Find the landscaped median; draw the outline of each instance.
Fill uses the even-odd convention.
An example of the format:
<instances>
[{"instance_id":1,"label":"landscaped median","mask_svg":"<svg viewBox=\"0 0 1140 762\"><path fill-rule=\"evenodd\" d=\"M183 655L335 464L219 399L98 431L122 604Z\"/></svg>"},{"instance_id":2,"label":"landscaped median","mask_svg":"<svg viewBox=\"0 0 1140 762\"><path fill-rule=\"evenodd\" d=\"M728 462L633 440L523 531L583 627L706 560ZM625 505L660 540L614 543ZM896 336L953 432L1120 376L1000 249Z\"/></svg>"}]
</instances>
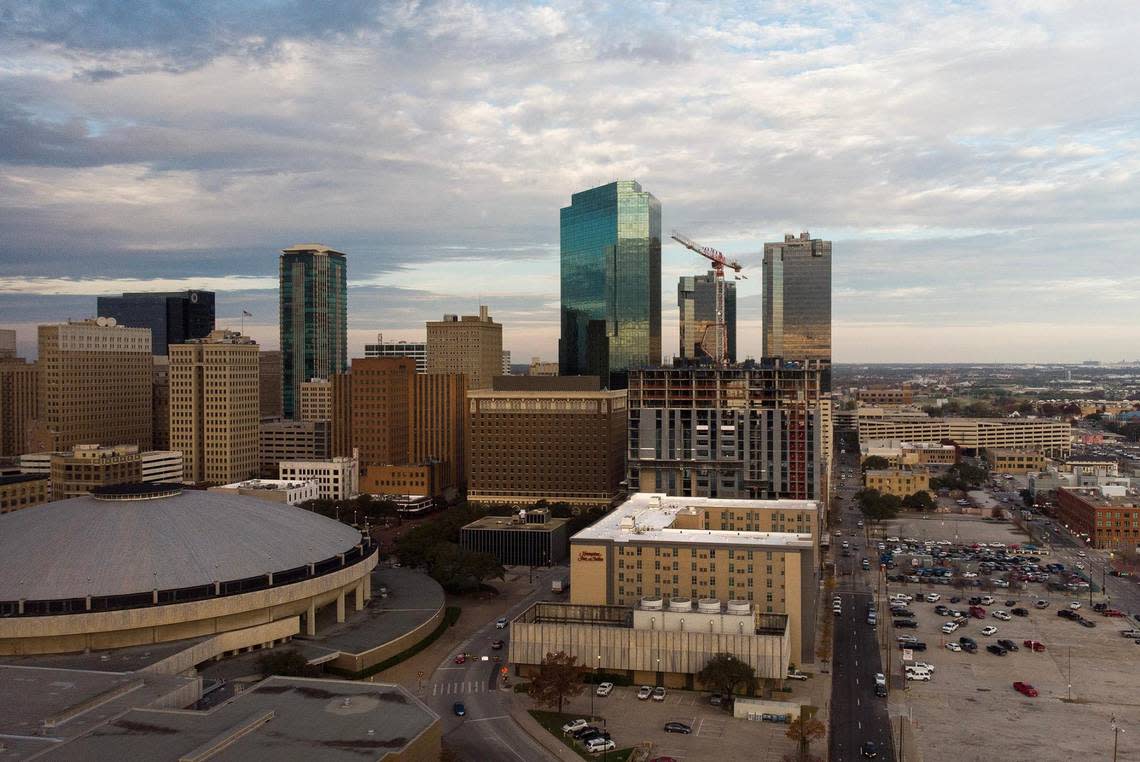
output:
<instances>
[{"instance_id":1,"label":"landscaped median","mask_svg":"<svg viewBox=\"0 0 1140 762\"><path fill-rule=\"evenodd\" d=\"M545 729L584 759L592 760L602 758L602 752L592 754L588 752L569 735L562 733L562 726L583 716L578 715L538 710L528 710L529 714ZM635 749L632 748L624 748L610 751L605 753L606 760L613 760L617 762L626 762ZM592 718L591 723L599 722L601 718Z\"/></svg>"}]
</instances>

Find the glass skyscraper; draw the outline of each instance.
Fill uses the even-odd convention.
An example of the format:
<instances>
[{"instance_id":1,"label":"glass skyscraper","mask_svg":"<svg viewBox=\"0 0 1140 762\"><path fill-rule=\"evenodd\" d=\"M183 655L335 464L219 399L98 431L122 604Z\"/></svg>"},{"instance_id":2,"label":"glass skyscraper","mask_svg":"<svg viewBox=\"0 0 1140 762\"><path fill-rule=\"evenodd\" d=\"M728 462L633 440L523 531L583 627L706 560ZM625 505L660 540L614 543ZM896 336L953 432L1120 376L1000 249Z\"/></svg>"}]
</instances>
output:
<instances>
[{"instance_id":1,"label":"glass skyscraper","mask_svg":"<svg viewBox=\"0 0 1140 762\"><path fill-rule=\"evenodd\" d=\"M561 337L559 343L559 363L561 375L596 375L612 388L624 388L627 370L660 364L661 353L661 204L633 180L622 180L571 195L571 205L560 210L561 279Z\"/></svg>"},{"instance_id":2,"label":"glass skyscraper","mask_svg":"<svg viewBox=\"0 0 1140 762\"><path fill-rule=\"evenodd\" d=\"M97 298L97 314L101 317L113 317L118 324L128 327L151 329L152 355L168 355L168 345L185 343L190 340L207 337L215 326L215 295L212 291L189 290L176 292L129 292L117 297L103 296Z\"/></svg>"},{"instance_id":3,"label":"glass skyscraper","mask_svg":"<svg viewBox=\"0 0 1140 762\"><path fill-rule=\"evenodd\" d=\"M832 242L813 238L805 231L798 237L788 233L783 242L765 243L763 265L763 357L781 357L787 360L820 360L831 365L831 266ZM830 370L826 369L824 379L824 391L830 391Z\"/></svg>"},{"instance_id":4,"label":"glass skyscraper","mask_svg":"<svg viewBox=\"0 0 1140 762\"><path fill-rule=\"evenodd\" d=\"M329 379L333 374L347 371L347 295L345 255L320 244L301 244L282 250L280 261L279 315L282 368L282 392L283 416L294 419L299 413L300 384L313 378Z\"/></svg>"},{"instance_id":5,"label":"glass skyscraper","mask_svg":"<svg viewBox=\"0 0 1140 762\"><path fill-rule=\"evenodd\" d=\"M714 340L716 321L715 272L710 270L706 275L680 277L678 283L679 329L679 356L686 359L711 359L715 352ZM736 308L736 285L731 279L724 282L724 317L728 363L735 363L737 355Z\"/></svg>"}]
</instances>

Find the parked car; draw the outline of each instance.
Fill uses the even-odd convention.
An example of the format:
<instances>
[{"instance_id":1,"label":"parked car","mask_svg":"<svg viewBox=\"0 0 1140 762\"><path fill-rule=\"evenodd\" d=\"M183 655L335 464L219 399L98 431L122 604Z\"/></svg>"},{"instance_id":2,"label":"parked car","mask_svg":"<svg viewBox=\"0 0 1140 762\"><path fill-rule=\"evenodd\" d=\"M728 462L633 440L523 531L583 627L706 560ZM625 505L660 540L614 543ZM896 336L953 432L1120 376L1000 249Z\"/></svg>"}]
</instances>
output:
<instances>
[{"instance_id":1,"label":"parked car","mask_svg":"<svg viewBox=\"0 0 1140 762\"><path fill-rule=\"evenodd\" d=\"M1008 639L999 639L996 643L1008 651L1014 652L1019 650L1019 648L1012 640Z\"/></svg>"},{"instance_id":2,"label":"parked car","mask_svg":"<svg viewBox=\"0 0 1140 762\"><path fill-rule=\"evenodd\" d=\"M689 734L692 732L692 728L688 725L681 722L671 721L664 724L664 731L668 733L674 733Z\"/></svg>"},{"instance_id":3,"label":"parked car","mask_svg":"<svg viewBox=\"0 0 1140 762\"><path fill-rule=\"evenodd\" d=\"M466 712L465 709L465 705L461 702L457 702L453 704L453 711L456 716L465 716Z\"/></svg>"},{"instance_id":4,"label":"parked car","mask_svg":"<svg viewBox=\"0 0 1140 762\"><path fill-rule=\"evenodd\" d=\"M995 626L989 625L982 628L980 633L984 636L991 636L997 633L998 630Z\"/></svg>"},{"instance_id":5,"label":"parked car","mask_svg":"<svg viewBox=\"0 0 1140 762\"><path fill-rule=\"evenodd\" d=\"M609 739L601 738L596 738L590 740L586 745L586 750L591 753L598 753L604 751L614 750L616 746L615 742Z\"/></svg>"},{"instance_id":6,"label":"parked car","mask_svg":"<svg viewBox=\"0 0 1140 762\"><path fill-rule=\"evenodd\" d=\"M928 672L908 669L904 672L907 680L914 681L931 681L932 675Z\"/></svg>"},{"instance_id":7,"label":"parked car","mask_svg":"<svg viewBox=\"0 0 1140 762\"><path fill-rule=\"evenodd\" d=\"M567 723L562 726L562 732L565 734L573 733L589 725L585 719L576 719Z\"/></svg>"},{"instance_id":8,"label":"parked car","mask_svg":"<svg viewBox=\"0 0 1140 762\"><path fill-rule=\"evenodd\" d=\"M998 656L1006 656L1006 650L995 644L991 644L986 647L986 650L991 653Z\"/></svg>"},{"instance_id":9,"label":"parked car","mask_svg":"<svg viewBox=\"0 0 1140 762\"><path fill-rule=\"evenodd\" d=\"M1103 613L1105 617L1117 618L1121 618L1125 616L1124 612L1117 609L1106 609Z\"/></svg>"},{"instance_id":10,"label":"parked car","mask_svg":"<svg viewBox=\"0 0 1140 762\"><path fill-rule=\"evenodd\" d=\"M935 603L939 601L941 597L939 593L930 593L926 595L927 602Z\"/></svg>"},{"instance_id":11,"label":"parked car","mask_svg":"<svg viewBox=\"0 0 1140 762\"><path fill-rule=\"evenodd\" d=\"M666 689L661 686L657 686L653 691L651 697L654 701L663 702L666 696Z\"/></svg>"},{"instance_id":12,"label":"parked car","mask_svg":"<svg viewBox=\"0 0 1140 762\"><path fill-rule=\"evenodd\" d=\"M1060 617L1075 621L1081 617L1076 612L1068 609L1062 609L1057 611L1057 616Z\"/></svg>"},{"instance_id":13,"label":"parked car","mask_svg":"<svg viewBox=\"0 0 1140 762\"><path fill-rule=\"evenodd\" d=\"M959 625L955 622L947 622L942 625L941 630L944 634L951 634L959 629Z\"/></svg>"},{"instance_id":14,"label":"parked car","mask_svg":"<svg viewBox=\"0 0 1140 762\"><path fill-rule=\"evenodd\" d=\"M605 697L611 694L614 688L614 684L611 682L601 682L596 689L596 695Z\"/></svg>"},{"instance_id":15,"label":"parked car","mask_svg":"<svg viewBox=\"0 0 1140 762\"><path fill-rule=\"evenodd\" d=\"M899 643L899 649L910 649L916 651L925 651L927 647L926 643L919 641L920 642Z\"/></svg>"},{"instance_id":16,"label":"parked car","mask_svg":"<svg viewBox=\"0 0 1140 762\"><path fill-rule=\"evenodd\" d=\"M913 629L917 628L918 624L914 620L902 619L900 620L894 620L893 624L897 628L906 628Z\"/></svg>"},{"instance_id":17,"label":"parked car","mask_svg":"<svg viewBox=\"0 0 1140 762\"><path fill-rule=\"evenodd\" d=\"M578 729L571 734L573 738L584 742L591 736L595 734L600 734L599 729L594 726L588 725Z\"/></svg>"},{"instance_id":18,"label":"parked car","mask_svg":"<svg viewBox=\"0 0 1140 762\"><path fill-rule=\"evenodd\" d=\"M1078 623L1088 628L1095 628L1096 626L1095 622L1085 618L1079 618Z\"/></svg>"},{"instance_id":19,"label":"parked car","mask_svg":"<svg viewBox=\"0 0 1140 762\"><path fill-rule=\"evenodd\" d=\"M1047 600L1039 599L1034 604L1036 608L1041 609L1047 608L1049 604Z\"/></svg>"},{"instance_id":20,"label":"parked car","mask_svg":"<svg viewBox=\"0 0 1140 762\"><path fill-rule=\"evenodd\" d=\"M1027 617L1029 613L1025 608L1018 607L1012 609L1011 612L1014 616Z\"/></svg>"},{"instance_id":21,"label":"parked car","mask_svg":"<svg viewBox=\"0 0 1140 762\"><path fill-rule=\"evenodd\" d=\"M1069 604L1069 608L1075 611L1080 609L1083 605L1078 601L1074 601Z\"/></svg>"},{"instance_id":22,"label":"parked car","mask_svg":"<svg viewBox=\"0 0 1140 762\"><path fill-rule=\"evenodd\" d=\"M507 627L508 621L506 617L501 617L496 620L496 629L504 629Z\"/></svg>"},{"instance_id":23,"label":"parked car","mask_svg":"<svg viewBox=\"0 0 1140 762\"><path fill-rule=\"evenodd\" d=\"M876 673L874 677L875 683L877 685L886 685L886 678L885 674L881 673Z\"/></svg>"},{"instance_id":24,"label":"parked car","mask_svg":"<svg viewBox=\"0 0 1140 762\"><path fill-rule=\"evenodd\" d=\"M962 652L962 646L955 642L947 642L945 647L949 650L953 652Z\"/></svg>"},{"instance_id":25,"label":"parked car","mask_svg":"<svg viewBox=\"0 0 1140 762\"><path fill-rule=\"evenodd\" d=\"M717 706L721 706L724 702L724 696L719 693L715 693L710 695L709 700L710 705Z\"/></svg>"},{"instance_id":26,"label":"parked car","mask_svg":"<svg viewBox=\"0 0 1140 762\"><path fill-rule=\"evenodd\" d=\"M466 654L458 654L454 659L454 664L464 664L466 661Z\"/></svg>"},{"instance_id":27,"label":"parked car","mask_svg":"<svg viewBox=\"0 0 1140 762\"><path fill-rule=\"evenodd\" d=\"M1046 646L1042 643L1038 641L1029 639L1031 640L1023 640L1023 646L1032 651L1037 652L1043 652L1046 650Z\"/></svg>"},{"instance_id":28,"label":"parked car","mask_svg":"<svg viewBox=\"0 0 1140 762\"><path fill-rule=\"evenodd\" d=\"M1013 688L1025 696L1030 697L1038 697L1038 691L1030 684L1019 681L1013 683Z\"/></svg>"},{"instance_id":29,"label":"parked car","mask_svg":"<svg viewBox=\"0 0 1140 762\"><path fill-rule=\"evenodd\" d=\"M804 673L797 670L791 670L787 673L786 679L805 681L808 679L808 675Z\"/></svg>"},{"instance_id":30,"label":"parked car","mask_svg":"<svg viewBox=\"0 0 1140 762\"><path fill-rule=\"evenodd\" d=\"M1008 612L999 609L992 612L991 615L994 618L1005 621L1011 621L1011 616Z\"/></svg>"},{"instance_id":31,"label":"parked car","mask_svg":"<svg viewBox=\"0 0 1140 762\"><path fill-rule=\"evenodd\" d=\"M653 688L650 686L641 686L637 693L637 698L640 700L648 700L653 692Z\"/></svg>"},{"instance_id":32,"label":"parked car","mask_svg":"<svg viewBox=\"0 0 1140 762\"><path fill-rule=\"evenodd\" d=\"M910 666L914 668L928 671L932 673L935 671L934 665L925 662L917 661L918 662L913 662Z\"/></svg>"}]
</instances>

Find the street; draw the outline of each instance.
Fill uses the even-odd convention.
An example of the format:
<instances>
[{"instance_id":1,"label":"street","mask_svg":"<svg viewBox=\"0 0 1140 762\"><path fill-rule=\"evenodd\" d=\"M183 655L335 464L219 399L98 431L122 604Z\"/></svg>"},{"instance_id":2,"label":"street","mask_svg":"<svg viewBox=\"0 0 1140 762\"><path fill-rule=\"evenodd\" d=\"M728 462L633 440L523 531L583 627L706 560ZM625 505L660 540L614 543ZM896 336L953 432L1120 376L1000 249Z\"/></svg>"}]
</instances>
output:
<instances>
[{"instance_id":1,"label":"street","mask_svg":"<svg viewBox=\"0 0 1140 762\"><path fill-rule=\"evenodd\" d=\"M832 537L832 555L835 561L837 580L836 592L842 600L842 615L835 617L832 671L832 692L830 710L829 761L860 760L862 744L873 740L878 746L878 759L894 760L887 699L875 696L874 675L884 671L876 629L866 623L867 606L874 596L869 584L875 572L864 572L860 567L861 556L872 558L872 569L877 570L877 560L865 548L864 532L856 528L862 514L852 508L856 479L840 481L838 493L841 510L843 537ZM853 545L850 557L842 556L841 544L845 539ZM890 630L890 619L881 619L878 626ZM851 469L858 473L857 456Z\"/></svg>"}]
</instances>

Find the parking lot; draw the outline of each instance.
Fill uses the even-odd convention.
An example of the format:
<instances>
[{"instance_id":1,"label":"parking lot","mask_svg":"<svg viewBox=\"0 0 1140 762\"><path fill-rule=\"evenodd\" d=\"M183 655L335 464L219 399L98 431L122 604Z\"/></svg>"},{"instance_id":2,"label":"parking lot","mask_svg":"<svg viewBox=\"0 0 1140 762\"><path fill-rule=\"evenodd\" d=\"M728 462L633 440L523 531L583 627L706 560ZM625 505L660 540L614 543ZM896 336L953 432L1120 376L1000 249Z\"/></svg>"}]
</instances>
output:
<instances>
[{"instance_id":1,"label":"parking lot","mask_svg":"<svg viewBox=\"0 0 1140 762\"><path fill-rule=\"evenodd\" d=\"M767 762L778 762L795 747L785 736L787 725L735 719L726 711L708 704L708 694L692 691L669 690L664 701L640 700L636 697L637 687L618 686L608 697L594 697L594 714L606 719L606 727L619 749L647 741L654 743L652 757L665 756L692 762L714 758L761 760ZM564 712L588 715L590 708L590 695L585 693L567 704ZM690 735L663 732L665 722L682 722L693 729Z\"/></svg>"},{"instance_id":2,"label":"parking lot","mask_svg":"<svg viewBox=\"0 0 1140 762\"><path fill-rule=\"evenodd\" d=\"M939 603L911 602L917 629L895 629L885 620L893 662L890 710L893 717L908 716L913 720L918 745L926 762L1002 759L1112 759L1114 718L1124 732L1119 735L1118 760L1140 760L1140 644L1120 636L1120 632L1135 625L1131 620L1102 616L1091 609L1087 593L1048 592L1042 583L989 591L997 603L986 607L986 619L969 619L963 628L948 636L939 629L949 619L934 613L936 604L966 611L970 596L986 595L985 591L942 586L890 583L889 592L938 592ZM1009 544L1026 541L1009 526L968 519L910 520L886 527L886 533L933 539ZM927 644L928 649L913 656L936 667L932 681L904 683L895 637L911 633ZM1081 602L1080 613L1097 626L1088 628L1056 615L1072 601ZM964 635L978 641L978 653L952 652L944 645ZM1011 639L1020 649L1002 657L985 650L999 639ZM1030 615L1003 621L991 616L996 609L1026 608ZM1015 680L1031 684L1040 694L1032 699L1013 690ZM1024 647L1024 640L1041 641L1047 650L1036 653ZM1048 608L1038 610L1033 603L1040 598L1048 601ZM998 628L992 636L980 635L986 625ZM951 604L954 595L963 600Z\"/></svg>"}]
</instances>

